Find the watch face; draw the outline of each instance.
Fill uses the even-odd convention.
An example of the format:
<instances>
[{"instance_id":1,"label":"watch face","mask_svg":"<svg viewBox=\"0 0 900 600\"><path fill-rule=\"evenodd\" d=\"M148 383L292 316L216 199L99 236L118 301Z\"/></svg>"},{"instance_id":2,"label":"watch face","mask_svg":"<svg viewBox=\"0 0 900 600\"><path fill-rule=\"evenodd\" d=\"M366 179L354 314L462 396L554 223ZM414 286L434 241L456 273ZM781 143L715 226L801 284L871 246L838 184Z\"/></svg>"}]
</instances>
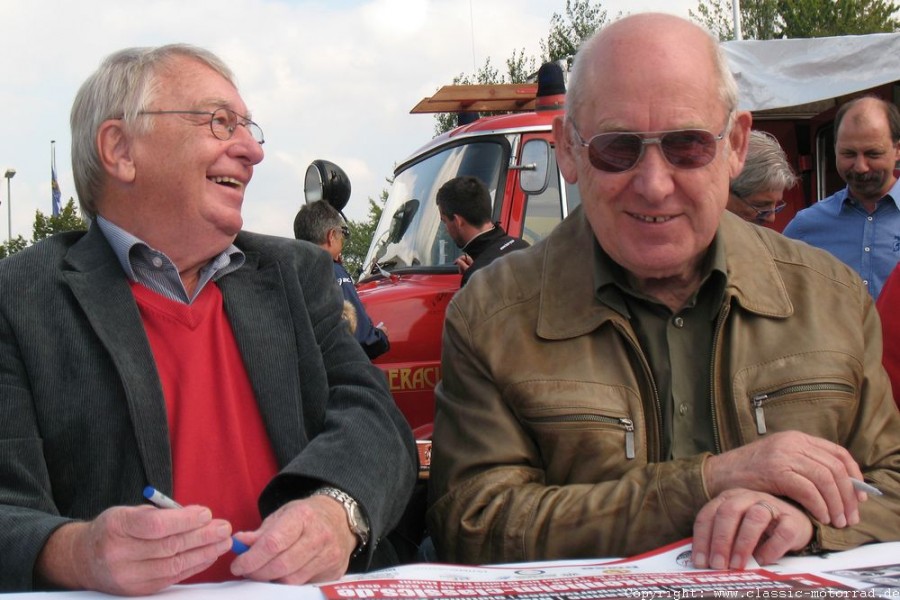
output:
<instances>
[{"instance_id":1,"label":"watch face","mask_svg":"<svg viewBox=\"0 0 900 600\"><path fill-rule=\"evenodd\" d=\"M358 505L354 503L351 510L351 516L353 523L354 528L361 530L367 529L364 525L364 519L360 509Z\"/></svg>"}]
</instances>

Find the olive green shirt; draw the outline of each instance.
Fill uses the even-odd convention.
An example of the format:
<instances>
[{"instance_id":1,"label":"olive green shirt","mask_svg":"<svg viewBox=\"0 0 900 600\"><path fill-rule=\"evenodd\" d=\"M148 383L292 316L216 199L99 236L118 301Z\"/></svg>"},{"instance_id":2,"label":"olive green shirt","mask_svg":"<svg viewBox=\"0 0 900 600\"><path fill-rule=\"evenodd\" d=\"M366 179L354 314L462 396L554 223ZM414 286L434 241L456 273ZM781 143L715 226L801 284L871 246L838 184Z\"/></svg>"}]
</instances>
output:
<instances>
[{"instance_id":1,"label":"olive green shirt","mask_svg":"<svg viewBox=\"0 0 900 600\"><path fill-rule=\"evenodd\" d=\"M662 456L668 459L684 457L715 450L711 408L711 363L715 322L723 301L727 274L723 244L716 235L704 262L700 288L679 311L674 313L663 303L634 289L625 270L611 259L599 245L595 244L594 277L597 300L630 320L649 365L657 394L656 404L660 412Z\"/></svg>"}]
</instances>

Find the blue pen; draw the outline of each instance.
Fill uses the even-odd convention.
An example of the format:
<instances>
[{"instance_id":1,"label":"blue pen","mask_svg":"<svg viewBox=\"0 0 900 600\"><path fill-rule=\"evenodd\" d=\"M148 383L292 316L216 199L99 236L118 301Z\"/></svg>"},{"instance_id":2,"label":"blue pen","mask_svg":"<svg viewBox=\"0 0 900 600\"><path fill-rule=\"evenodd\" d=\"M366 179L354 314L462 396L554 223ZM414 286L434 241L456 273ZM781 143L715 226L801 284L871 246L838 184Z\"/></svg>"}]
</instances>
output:
<instances>
[{"instance_id":1,"label":"blue pen","mask_svg":"<svg viewBox=\"0 0 900 600\"><path fill-rule=\"evenodd\" d=\"M154 505L160 508L167 509L182 508L181 505L158 490L151 486L146 486L143 491L143 496ZM248 546L232 536L232 552L239 555L249 550Z\"/></svg>"}]
</instances>

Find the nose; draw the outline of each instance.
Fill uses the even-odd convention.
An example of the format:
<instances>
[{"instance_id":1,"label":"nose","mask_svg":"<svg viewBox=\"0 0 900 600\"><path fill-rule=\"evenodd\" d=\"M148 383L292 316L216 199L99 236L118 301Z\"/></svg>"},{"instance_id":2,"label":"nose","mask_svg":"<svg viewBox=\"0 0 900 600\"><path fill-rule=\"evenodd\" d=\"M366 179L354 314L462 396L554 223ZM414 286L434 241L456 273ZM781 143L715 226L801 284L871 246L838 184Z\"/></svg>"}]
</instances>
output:
<instances>
[{"instance_id":1,"label":"nose","mask_svg":"<svg viewBox=\"0 0 900 600\"><path fill-rule=\"evenodd\" d=\"M674 191L674 183L672 172L674 168L666 161L659 144L649 144L645 146L643 155L635 169L633 183L636 192L648 200L655 201L664 199Z\"/></svg>"},{"instance_id":2,"label":"nose","mask_svg":"<svg viewBox=\"0 0 900 600\"><path fill-rule=\"evenodd\" d=\"M232 144L229 148L229 155L237 158L241 158L246 161L251 165L255 165L261 162L264 157L264 151L261 144L254 139L250 131L245 126L237 126L231 139Z\"/></svg>"},{"instance_id":3,"label":"nose","mask_svg":"<svg viewBox=\"0 0 900 600\"><path fill-rule=\"evenodd\" d=\"M868 161L864 154L860 153L854 158L853 165L853 171L860 173L866 172L869 170Z\"/></svg>"}]
</instances>

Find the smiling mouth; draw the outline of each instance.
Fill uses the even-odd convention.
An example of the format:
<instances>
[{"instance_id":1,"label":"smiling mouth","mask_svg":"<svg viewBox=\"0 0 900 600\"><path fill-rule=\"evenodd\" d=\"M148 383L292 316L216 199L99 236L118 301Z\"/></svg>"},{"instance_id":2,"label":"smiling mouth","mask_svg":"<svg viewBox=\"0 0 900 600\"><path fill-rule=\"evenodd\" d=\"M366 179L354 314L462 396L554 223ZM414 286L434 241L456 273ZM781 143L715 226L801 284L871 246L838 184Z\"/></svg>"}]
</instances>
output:
<instances>
[{"instance_id":1,"label":"smiling mouth","mask_svg":"<svg viewBox=\"0 0 900 600\"><path fill-rule=\"evenodd\" d=\"M638 220L648 223L663 223L673 219L673 217L661 216L654 217L652 216L642 215L633 213L629 213L629 215Z\"/></svg>"},{"instance_id":2,"label":"smiling mouth","mask_svg":"<svg viewBox=\"0 0 900 600\"><path fill-rule=\"evenodd\" d=\"M209 177L208 179L214 183L222 185L236 189L241 189L244 185L239 181L230 177Z\"/></svg>"}]
</instances>

